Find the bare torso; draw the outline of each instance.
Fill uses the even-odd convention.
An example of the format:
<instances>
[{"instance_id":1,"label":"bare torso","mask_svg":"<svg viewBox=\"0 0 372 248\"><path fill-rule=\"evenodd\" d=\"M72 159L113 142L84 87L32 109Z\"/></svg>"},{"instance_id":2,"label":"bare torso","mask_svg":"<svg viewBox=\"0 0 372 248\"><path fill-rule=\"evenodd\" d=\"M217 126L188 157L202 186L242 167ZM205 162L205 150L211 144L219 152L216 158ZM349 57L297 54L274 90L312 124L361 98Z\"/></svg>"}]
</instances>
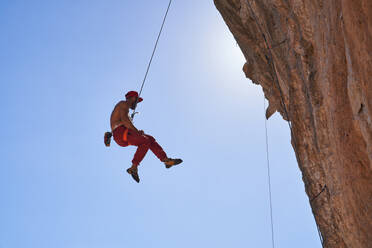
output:
<instances>
[{"instance_id":1,"label":"bare torso","mask_svg":"<svg viewBox=\"0 0 372 248\"><path fill-rule=\"evenodd\" d=\"M122 101L117 104L112 112L110 119L111 130L113 130L117 127L121 125L125 125L126 127L125 122L127 120L123 120L122 116L124 115L128 116L129 107L125 101Z\"/></svg>"}]
</instances>

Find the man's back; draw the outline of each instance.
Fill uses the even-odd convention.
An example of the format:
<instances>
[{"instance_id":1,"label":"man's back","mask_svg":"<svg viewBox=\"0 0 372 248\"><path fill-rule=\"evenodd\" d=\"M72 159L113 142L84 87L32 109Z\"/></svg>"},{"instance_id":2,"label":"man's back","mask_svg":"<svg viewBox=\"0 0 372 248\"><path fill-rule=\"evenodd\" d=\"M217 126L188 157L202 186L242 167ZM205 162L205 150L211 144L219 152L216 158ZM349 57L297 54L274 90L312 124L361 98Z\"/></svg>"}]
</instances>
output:
<instances>
[{"instance_id":1,"label":"man's back","mask_svg":"<svg viewBox=\"0 0 372 248\"><path fill-rule=\"evenodd\" d=\"M127 116L129 111L129 108L126 102L124 101L119 101L121 102L117 103L113 111L112 112L110 119L111 128L112 130L116 127L122 125L124 125L124 121L122 118L123 115Z\"/></svg>"}]
</instances>

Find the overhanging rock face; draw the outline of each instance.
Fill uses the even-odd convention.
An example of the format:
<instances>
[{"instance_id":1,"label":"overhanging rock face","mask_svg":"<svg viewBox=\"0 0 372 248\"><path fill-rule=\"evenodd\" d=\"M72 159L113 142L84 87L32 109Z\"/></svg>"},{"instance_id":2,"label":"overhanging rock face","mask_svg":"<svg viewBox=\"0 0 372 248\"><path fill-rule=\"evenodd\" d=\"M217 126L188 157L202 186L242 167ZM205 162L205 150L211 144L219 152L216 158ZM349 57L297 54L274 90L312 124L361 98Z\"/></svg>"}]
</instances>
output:
<instances>
[{"instance_id":1,"label":"overhanging rock face","mask_svg":"<svg viewBox=\"0 0 372 248\"><path fill-rule=\"evenodd\" d=\"M297 155L297 159L316 220L324 239L324 248L363 248L372 247L372 0L249 0L214 0L215 4L238 43L247 61L243 68L245 73L253 82L262 86L266 97L269 101L267 117L271 116L275 111L279 111L285 119L289 119L293 127L292 143Z\"/></svg>"}]
</instances>

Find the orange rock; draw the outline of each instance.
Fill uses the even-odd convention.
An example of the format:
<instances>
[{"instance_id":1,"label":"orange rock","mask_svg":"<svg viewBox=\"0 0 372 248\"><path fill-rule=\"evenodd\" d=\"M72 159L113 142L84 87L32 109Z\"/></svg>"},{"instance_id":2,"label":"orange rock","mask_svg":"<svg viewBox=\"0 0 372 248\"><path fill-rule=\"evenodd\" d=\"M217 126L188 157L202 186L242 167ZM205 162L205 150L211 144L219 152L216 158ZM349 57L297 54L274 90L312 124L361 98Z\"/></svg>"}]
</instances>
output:
<instances>
[{"instance_id":1,"label":"orange rock","mask_svg":"<svg viewBox=\"0 0 372 248\"><path fill-rule=\"evenodd\" d=\"M372 247L372 17L372 0L313 1L303 0L214 0L215 4L238 43L247 61L244 67L244 72L253 82L261 85L270 104L267 113L268 117L276 111L280 112L285 119L289 118L293 127L292 143L296 152L299 166L302 172L306 190L318 225L324 239L324 248L363 248Z\"/></svg>"}]
</instances>

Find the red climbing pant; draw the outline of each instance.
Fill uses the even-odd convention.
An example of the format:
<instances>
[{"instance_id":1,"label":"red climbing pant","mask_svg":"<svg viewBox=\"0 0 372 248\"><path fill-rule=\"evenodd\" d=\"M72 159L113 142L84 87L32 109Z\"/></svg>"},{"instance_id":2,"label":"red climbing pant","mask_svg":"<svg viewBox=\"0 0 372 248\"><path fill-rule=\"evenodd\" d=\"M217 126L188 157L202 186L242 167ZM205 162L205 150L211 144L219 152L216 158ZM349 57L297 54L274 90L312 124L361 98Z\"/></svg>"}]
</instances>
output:
<instances>
[{"instance_id":1,"label":"red climbing pant","mask_svg":"<svg viewBox=\"0 0 372 248\"><path fill-rule=\"evenodd\" d=\"M119 146L125 147L130 145L137 146L137 150L132 161L133 166L138 166L145 156L149 149L162 161L168 158L166 154L160 145L156 141L152 136L146 134L142 135L138 134L136 131L129 129L124 126L119 126L113 131L113 135L114 139Z\"/></svg>"}]
</instances>

